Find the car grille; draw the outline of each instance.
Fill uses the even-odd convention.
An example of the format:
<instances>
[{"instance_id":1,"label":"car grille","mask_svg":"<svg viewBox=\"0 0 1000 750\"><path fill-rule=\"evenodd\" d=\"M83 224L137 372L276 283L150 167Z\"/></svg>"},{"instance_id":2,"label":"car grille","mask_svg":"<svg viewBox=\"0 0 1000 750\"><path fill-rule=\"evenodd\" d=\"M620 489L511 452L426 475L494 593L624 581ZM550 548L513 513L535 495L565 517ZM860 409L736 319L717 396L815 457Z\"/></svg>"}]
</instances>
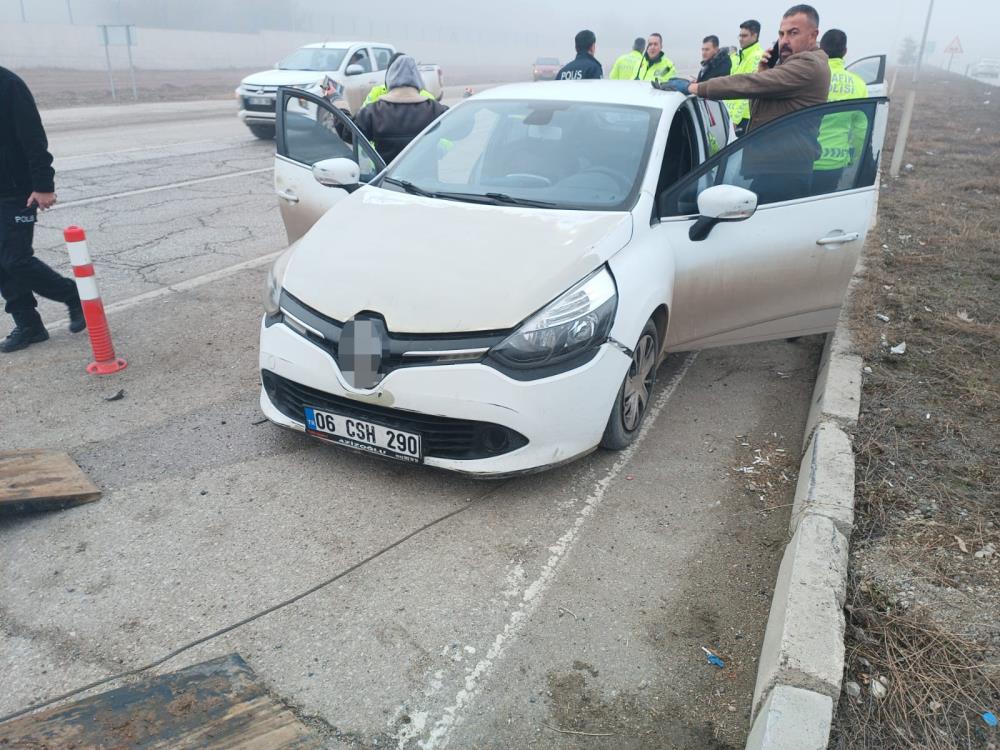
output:
<instances>
[{"instance_id":1,"label":"car grille","mask_svg":"<svg viewBox=\"0 0 1000 750\"><path fill-rule=\"evenodd\" d=\"M252 112L264 112L275 113L275 105L277 88L272 86L252 86L241 89L242 102L244 110ZM271 100L265 104L251 104L249 99L266 97Z\"/></svg>"},{"instance_id":2,"label":"car grille","mask_svg":"<svg viewBox=\"0 0 1000 750\"><path fill-rule=\"evenodd\" d=\"M263 112L274 113L276 109L274 99L267 104L251 104L249 97L243 97L243 107L245 111L252 112Z\"/></svg>"},{"instance_id":3,"label":"car grille","mask_svg":"<svg viewBox=\"0 0 1000 750\"><path fill-rule=\"evenodd\" d=\"M488 331L475 333L451 334L406 334L387 332L387 347L381 362L379 372L385 375L399 368L435 365L459 364L482 361L484 354L505 339L509 332ZM339 363L339 343L343 323L320 313L302 302L286 291L282 291L280 303L283 315L289 315L309 328L304 332L294 325L290 326L314 344L325 350Z\"/></svg>"},{"instance_id":4,"label":"car grille","mask_svg":"<svg viewBox=\"0 0 1000 750\"><path fill-rule=\"evenodd\" d=\"M528 440L518 432L496 424L425 414L369 404L338 396L294 382L268 370L262 370L261 377L264 389L274 406L286 416L300 423L304 421L304 408L308 406L406 431L421 434L425 456L447 459L467 460L488 458L505 454L527 445Z\"/></svg>"}]
</instances>

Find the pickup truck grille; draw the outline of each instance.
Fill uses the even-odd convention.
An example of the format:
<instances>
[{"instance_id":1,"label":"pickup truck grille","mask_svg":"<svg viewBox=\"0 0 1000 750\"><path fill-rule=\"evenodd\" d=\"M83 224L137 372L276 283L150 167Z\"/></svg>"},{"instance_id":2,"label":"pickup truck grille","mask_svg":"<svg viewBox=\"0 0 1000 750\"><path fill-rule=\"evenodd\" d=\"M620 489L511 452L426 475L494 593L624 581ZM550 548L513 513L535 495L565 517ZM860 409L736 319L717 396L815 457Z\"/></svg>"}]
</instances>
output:
<instances>
[{"instance_id":1,"label":"pickup truck grille","mask_svg":"<svg viewBox=\"0 0 1000 750\"><path fill-rule=\"evenodd\" d=\"M265 112L274 113L277 88L272 86L243 86L241 89L241 102L245 111L256 112ZM255 103L251 100L267 98L269 101L266 103Z\"/></svg>"}]
</instances>

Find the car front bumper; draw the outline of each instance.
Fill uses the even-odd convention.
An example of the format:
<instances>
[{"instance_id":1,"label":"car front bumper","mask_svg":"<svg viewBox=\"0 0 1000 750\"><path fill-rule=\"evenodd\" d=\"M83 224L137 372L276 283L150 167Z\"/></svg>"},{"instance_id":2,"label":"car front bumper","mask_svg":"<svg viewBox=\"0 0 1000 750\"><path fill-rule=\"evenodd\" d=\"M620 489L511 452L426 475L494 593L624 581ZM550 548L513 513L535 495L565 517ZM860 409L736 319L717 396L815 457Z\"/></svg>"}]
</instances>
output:
<instances>
[{"instance_id":1,"label":"car front bumper","mask_svg":"<svg viewBox=\"0 0 1000 750\"><path fill-rule=\"evenodd\" d=\"M505 453L485 458L455 459L426 454L424 464L483 477L525 473L564 463L593 450L600 441L630 359L619 348L605 344L591 361L575 370L540 380L519 382L486 365L477 363L408 367L390 372L374 391L358 392L347 386L332 356L282 323L266 326L261 322L259 367L288 381L337 397L398 411L400 415L415 414L499 425L527 438L527 444ZM279 425L304 432L304 414L297 419L279 409L262 386L259 403L266 418Z\"/></svg>"},{"instance_id":2,"label":"car front bumper","mask_svg":"<svg viewBox=\"0 0 1000 750\"><path fill-rule=\"evenodd\" d=\"M276 119L274 112L256 111L250 111L242 109L238 113L238 118L246 124L262 124L275 125Z\"/></svg>"}]
</instances>

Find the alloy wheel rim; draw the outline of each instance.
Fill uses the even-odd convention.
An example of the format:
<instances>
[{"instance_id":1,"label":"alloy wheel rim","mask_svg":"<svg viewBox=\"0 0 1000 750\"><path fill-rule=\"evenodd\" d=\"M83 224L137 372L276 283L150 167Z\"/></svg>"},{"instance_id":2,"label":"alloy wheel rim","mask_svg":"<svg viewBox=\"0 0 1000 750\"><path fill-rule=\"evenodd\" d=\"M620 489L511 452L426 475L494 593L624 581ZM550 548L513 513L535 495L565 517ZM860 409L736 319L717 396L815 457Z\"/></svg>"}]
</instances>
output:
<instances>
[{"instance_id":1,"label":"alloy wheel rim","mask_svg":"<svg viewBox=\"0 0 1000 750\"><path fill-rule=\"evenodd\" d=\"M625 380L623 395L623 424L626 430L633 431L638 427L647 408L655 374L655 348L653 336L646 334L640 340L633 353L630 368Z\"/></svg>"}]
</instances>

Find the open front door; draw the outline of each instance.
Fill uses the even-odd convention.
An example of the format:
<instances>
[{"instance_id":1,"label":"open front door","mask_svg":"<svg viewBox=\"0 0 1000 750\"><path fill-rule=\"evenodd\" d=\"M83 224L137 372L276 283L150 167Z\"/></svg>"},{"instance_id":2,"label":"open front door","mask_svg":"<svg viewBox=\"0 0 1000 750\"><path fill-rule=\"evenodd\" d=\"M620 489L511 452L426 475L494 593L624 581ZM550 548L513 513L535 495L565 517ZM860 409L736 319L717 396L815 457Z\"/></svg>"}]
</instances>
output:
<instances>
[{"instance_id":1,"label":"open front door","mask_svg":"<svg viewBox=\"0 0 1000 750\"><path fill-rule=\"evenodd\" d=\"M666 346L677 351L819 333L833 330L872 217L887 107L886 99L857 99L819 105L784 116L737 140L658 196L658 224L652 229L674 260L673 292ZM742 196L740 209L714 221L699 218L699 197L717 186L733 186L722 194Z\"/></svg>"},{"instance_id":2,"label":"open front door","mask_svg":"<svg viewBox=\"0 0 1000 750\"><path fill-rule=\"evenodd\" d=\"M886 70L887 66L887 55L883 54L861 58L845 66L847 70L856 74L866 83L869 97L878 97L887 96Z\"/></svg>"},{"instance_id":3,"label":"open front door","mask_svg":"<svg viewBox=\"0 0 1000 750\"><path fill-rule=\"evenodd\" d=\"M348 194L350 188L331 187L320 184L312 174L313 165L326 159L349 158L360 165L360 183L369 183L386 165L356 127L347 114L324 98L299 89L282 87L278 89L276 108L276 147L274 182L289 244L305 234L325 211Z\"/></svg>"}]
</instances>

